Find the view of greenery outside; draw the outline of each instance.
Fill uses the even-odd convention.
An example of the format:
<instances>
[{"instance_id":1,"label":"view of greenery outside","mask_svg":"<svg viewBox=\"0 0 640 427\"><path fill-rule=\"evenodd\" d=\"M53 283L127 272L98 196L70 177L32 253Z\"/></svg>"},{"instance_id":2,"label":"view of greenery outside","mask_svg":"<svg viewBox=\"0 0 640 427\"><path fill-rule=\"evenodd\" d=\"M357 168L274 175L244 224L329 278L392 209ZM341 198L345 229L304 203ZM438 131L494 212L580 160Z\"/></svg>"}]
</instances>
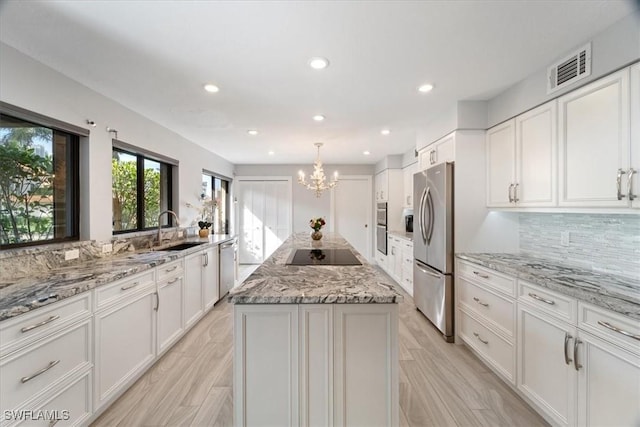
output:
<instances>
[{"instance_id":1,"label":"view of greenery outside","mask_svg":"<svg viewBox=\"0 0 640 427\"><path fill-rule=\"evenodd\" d=\"M0 127L0 244L4 245L54 239L54 165L52 153L53 149L53 131L48 128L40 127L24 122L3 117Z\"/></svg>"},{"instance_id":2,"label":"view of greenery outside","mask_svg":"<svg viewBox=\"0 0 640 427\"><path fill-rule=\"evenodd\" d=\"M138 156L113 149L112 166L112 191L113 213L113 231L120 231L134 230L157 227L161 204L161 163L144 158L142 160L143 168L142 172L144 184L143 195L139 195L137 186L138 174ZM138 197L142 197L144 204L144 216L142 224L138 224Z\"/></svg>"}]
</instances>

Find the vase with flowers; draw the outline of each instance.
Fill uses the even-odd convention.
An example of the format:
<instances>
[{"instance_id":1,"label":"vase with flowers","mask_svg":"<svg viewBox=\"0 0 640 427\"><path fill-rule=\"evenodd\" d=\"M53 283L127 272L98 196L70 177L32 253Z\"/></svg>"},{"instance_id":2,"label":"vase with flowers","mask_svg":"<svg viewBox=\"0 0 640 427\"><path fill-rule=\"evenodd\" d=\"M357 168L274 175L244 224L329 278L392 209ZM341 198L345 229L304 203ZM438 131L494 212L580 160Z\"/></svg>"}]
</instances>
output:
<instances>
[{"instance_id":1,"label":"vase with flowers","mask_svg":"<svg viewBox=\"0 0 640 427\"><path fill-rule=\"evenodd\" d=\"M213 225L214 213L218 205L218 201L202 192L200 195L200 206L195 206L190 203L186 203L187 207L196 208L200 217L197 223L200 228L199 233L199 237L204 238L209 236L210 232L210 227Z\"/></svg>"},{"instance_id":2,"label":"vase with flowers","mask_svg":"<svg viewBox=\"0 0 640 427\"><path fill-rule=\"evenodd\" d=\"M312 218L310 221L310 227L314 230L311 234L311 238L316 241L321 239L322 237L322 232L320 231L322 228L326 223L324 219L325 218L319 217L317 218Z\"/></svg>"}]
</instances>

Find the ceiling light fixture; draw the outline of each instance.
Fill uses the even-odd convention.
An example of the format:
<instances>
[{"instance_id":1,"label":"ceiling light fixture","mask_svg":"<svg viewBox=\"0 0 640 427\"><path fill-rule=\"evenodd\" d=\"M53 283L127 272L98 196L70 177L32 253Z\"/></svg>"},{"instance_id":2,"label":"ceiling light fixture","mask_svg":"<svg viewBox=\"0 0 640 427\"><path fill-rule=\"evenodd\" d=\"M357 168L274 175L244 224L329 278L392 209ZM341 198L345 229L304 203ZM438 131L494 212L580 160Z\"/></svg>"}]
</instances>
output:
<instances>
[{"instance_id":1,"label":"ceiling light fixture","mask_svg":"<svg viewBox=\"0 0 640 427\"><path fill-rule=\"evenodd\" d=\"M274 151L270 151L269 150L268 155L273 156L275 154Z\"/></svg>"},{"instance_id":2,"label":"ceiling light fixture","mask_svg":"<svg viewBox=\"0 0 640 427\"><path fill-rule=\"evenodd\" d=\"M254 129L250 129L252 130L247 130L247 133L252 136L254 136L258 135L258 131Z\"/></svg>"},{"instance_id":3,"label":"ceiling light fixture","mask_svg":"<svg viewBox=\"0 0 640 427\"><path fill-rule=\"evenodd\" d=\"M369 151L365 151L362 153L366 156L370 155L370 152Z\"/></svg>"},{"instance_id":4,"label":"ceiling light fixture","mask_svg":"<svg viewBox=\"0 0 640 427\"><path fill-rule=\"evenodd\" d=\"M211 84L206 84L205 83L204 88L206 91L211 93L215 93L219 92L219 90L218 86Z\"/></svg>"},{"instance_id":5,"label":"ceiling light fixture","mask_svg":"<svg viewBox=\"0 0 640 427\"><path fill-rule=\"evenodd\" d=\"M325 120L325 116L323 115L314 115L313 118L314 121L320 122Z\"/></svg>"},{"instance_id":6,"label":"ceiling light fixture","mask_svg":"<svg viewBox=\"0 0 640 427\"><path fill-rule=\"evenodd\" d=\"M427 93L431 91L434 87L432 84L425 84L418 87L418 91L422 93Z\"/></svg>"},{"instance_id":7,"label":"ceiling light fixture","mask_svg":"<svg viewBox=\"0 0 640 427\"><path fill-rule=\"evenodd\" d=\"M380 133L381 133L381 134L386 136L390 134L392 132L388 129L382 129Z\"/></svg>"},{"instance_id":8,"label":"ceiling light fixture","mask_svg":"<svg viewBox=\"0 0 640 427\"><path fill-rule=\"evenodd\" d=\"M309 182L306 181L304 172L301 169L298 174L298 183L306 187L307 189L315 191L317 197L319 198L324 190L332 189L338 184L338 172L335 171L331 182L327 183L326 179L320 158L320 149L323 145L323 143L319 142L314 144L317 148L317 158L314 164L314 171L310 178Z\"/></svg>"},{"instance_id":9,"label":"ceiling light fixture","mask_svg":"<svg viewBox=\"0 0 640 427\"><path fill-rule=\"evenodd\" d=\"M328 67L329 63L329 62L326 58L320 57L314 57L310 59L308 63L311 68L318 70L323 69Z\"/></svg>"}]
</instances>

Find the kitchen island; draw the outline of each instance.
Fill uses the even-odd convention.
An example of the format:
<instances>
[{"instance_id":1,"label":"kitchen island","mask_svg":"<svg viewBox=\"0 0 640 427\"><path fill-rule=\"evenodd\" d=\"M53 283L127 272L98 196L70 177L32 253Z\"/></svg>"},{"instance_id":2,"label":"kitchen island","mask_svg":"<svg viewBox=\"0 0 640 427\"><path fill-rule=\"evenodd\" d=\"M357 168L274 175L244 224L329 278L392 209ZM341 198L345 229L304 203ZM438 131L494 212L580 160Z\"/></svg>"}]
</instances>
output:
<instances>
[{"instance_id":1,"label":"kitchen island","mask_svg":"<svg viewBox=\"0 0 640 427\"><path fill-rule=\"evenodd\" d=\"M235 426L274 425L282 426L291 425L398 425L398 305L403 300L391 281L372 266L341 237L334 234L327 235L319 242L312 242L308 233L299 233L290 237L239 287L231 291L229 301L234 304L234 422ZM292 252L298 249L308 249L310 257L322 261L330 249L349 249L362 265L288 265Z\"/></svg>"}]
</instances>

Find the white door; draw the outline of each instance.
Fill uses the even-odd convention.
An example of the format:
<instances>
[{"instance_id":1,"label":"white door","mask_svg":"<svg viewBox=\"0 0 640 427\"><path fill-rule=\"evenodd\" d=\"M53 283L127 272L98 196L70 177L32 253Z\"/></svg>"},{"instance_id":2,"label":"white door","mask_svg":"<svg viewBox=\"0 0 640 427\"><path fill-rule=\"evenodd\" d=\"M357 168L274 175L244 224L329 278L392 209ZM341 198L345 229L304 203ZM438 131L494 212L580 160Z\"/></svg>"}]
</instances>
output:
<instances>
[{"instance_id":1,"label":"white door","mask_svg":"<svg viewBox=\"0 0 640 427\"><path fill-rule=\"evenodd\" d=\"M287 181L267 181L265 184L265 195L264 199L265 203L264 218L264 258L267 258L289 237L291 220L290 215L290 190L291 184Z\"/></svg>"},{"instance_id":2,"label":"white door","mask_svg":"<svg viewBox=\"0 0 640 427\"><path fill-rule=\"evenodd\" d=\"M486 141L487 193L487 206L492 207L504 207L513 206L512 200L513 188L515 179L515 124L513 119L487 130Z\"/></svg>"},{"instance_id":3,"label":"white door","mask_svg":"<svg viewBox=\"0 0 640 427\"><path fill-rule=\"evenodd\" d=\"M578 372L578 426L626 426L637 425L640 421L640 358L615 346L586 333L580 332L580 340L577 353L574 357L581 366Z\"/></svg>"},{"instance_id":4,"label":"white door","mask_svg":"<svg viewBox=\"0 0 640 427\"><path fill-rule=\"evenodd\" d=\"M631 69L631 132L631 162L630 166L635 172L632 177L631 186L631 193L633 196L632 207L636 208L640 208L640 63L636 63Z\"/></svg>"},{"instance_id":5,"label":"white door","mask_svg":"<svg viewBox=\"0 0 640 427\"><path fill-rule=\"evenodd\" d=\"M626 195L630 145L629 124L629 69L627 68L603 78L559 98L558 102L559 116L559 206L594 207L624 207L629 204ZM619 176L620 194L619 198L616 182Z\"/></svg>"},{"instance_id":6,"label":"white door","mask_svg":"<svg viewBox=\"0 0 640 427\"><path fill-rule=\"evenodd\" d=\"M263 246L263 242L262 238L263 234L264 196L264 182L260 181L237 181L238 191L239 219L239 227L240 231L239 244L240 263L247 264L259 264L264 261Z\"/></svg>"},{"instance_id":7,"label":"white door","mask_svg":"<svg viewBox=\"0 0 640 427\"><path fill-rule=\"evenodd\" d=\"M557 199L557 147L556 102L555 100L516 117L516 157L517 161L516 174L516 187L513 192L519 206L544 207L555 206Z\"/></svg>"},{"instance_id":8,"label":"white door","mask_svg":"<svg viewBox=\"0 0 640 427\"><path fill-rule=\"evenodd\" d=\"M348 241L358 252L371 261L372 224L373 219L371 193L371 178L367 176L342 176L339 183L332 191L332 217L333 231L338 233Z\"/></svg>"}]
</instances>

